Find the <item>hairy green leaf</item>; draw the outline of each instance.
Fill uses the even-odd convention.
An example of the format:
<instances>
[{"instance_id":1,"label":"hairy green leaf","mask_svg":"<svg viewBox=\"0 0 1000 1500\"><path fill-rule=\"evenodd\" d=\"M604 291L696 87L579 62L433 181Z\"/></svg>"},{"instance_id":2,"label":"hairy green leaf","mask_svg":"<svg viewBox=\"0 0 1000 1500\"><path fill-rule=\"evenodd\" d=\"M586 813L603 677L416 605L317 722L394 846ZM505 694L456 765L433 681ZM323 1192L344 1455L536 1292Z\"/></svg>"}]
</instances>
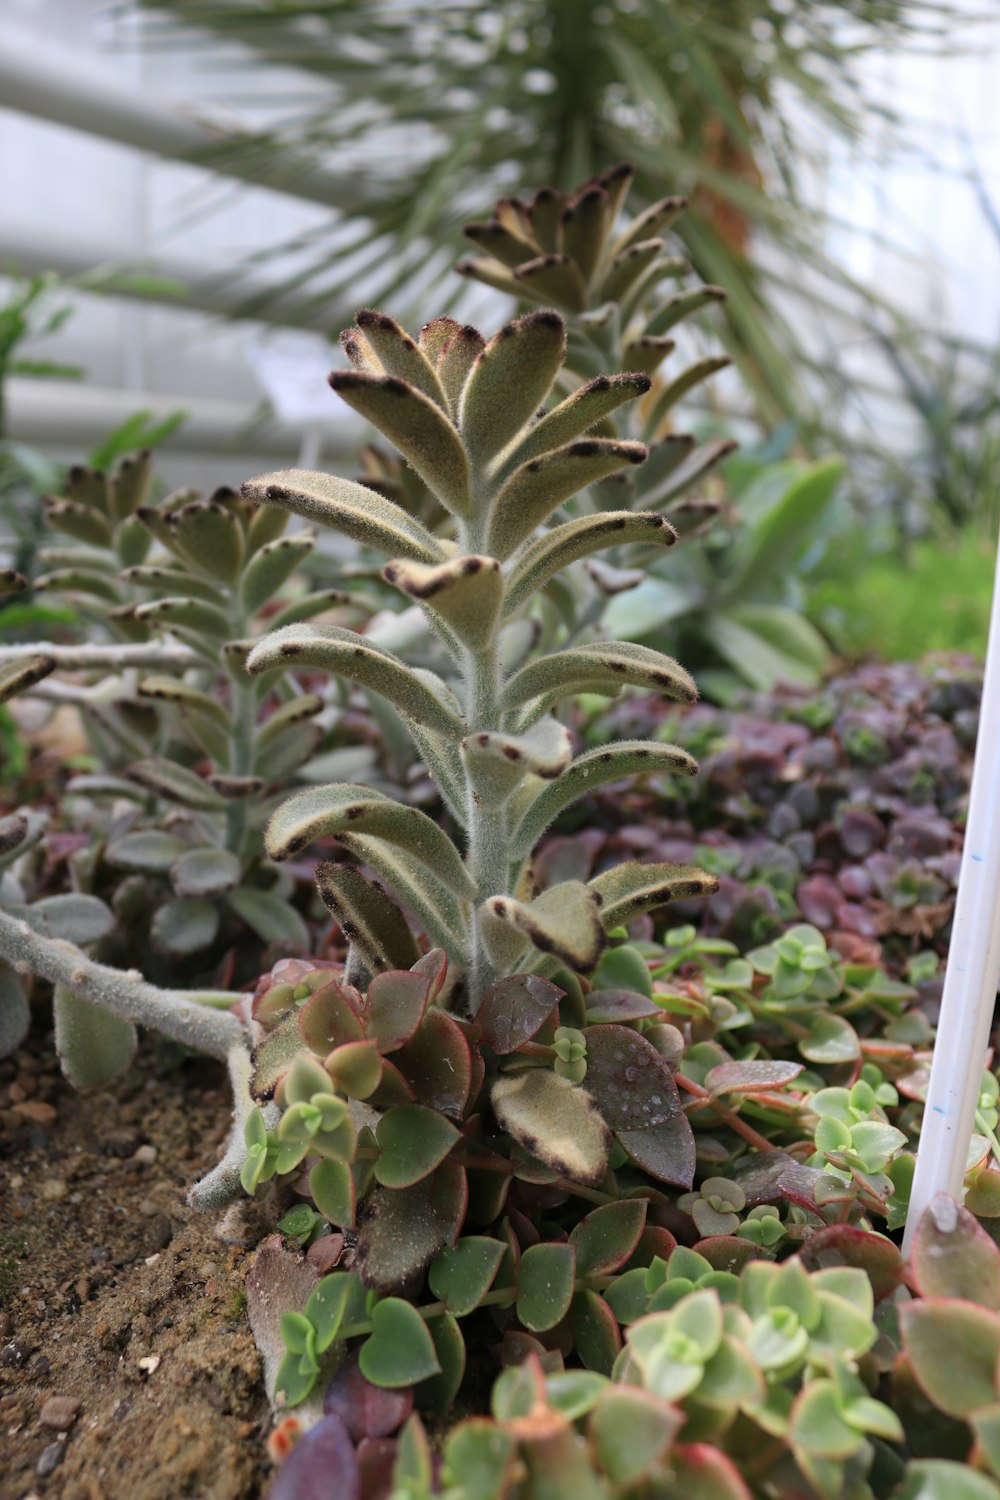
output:
<instances>
[{"instance_id":1,"label":"hairy green leaf","mask_svg":"<svg viewBox=\"0 0 1000 1500\"><path fill-rule=\"evenodd\" d=\"M440 734L459 737L463 731L462 721L448 706L444 686L440 684L440 695L426 684L429 674L420 677L399 662L391 652L355 632L339 627L317 624L296 624L285 626L265 637L254 647L247 659L247 670L254 674L285 665L323 670L350 678L387 698L403 713Z\"/></svg>"}]
</instances>

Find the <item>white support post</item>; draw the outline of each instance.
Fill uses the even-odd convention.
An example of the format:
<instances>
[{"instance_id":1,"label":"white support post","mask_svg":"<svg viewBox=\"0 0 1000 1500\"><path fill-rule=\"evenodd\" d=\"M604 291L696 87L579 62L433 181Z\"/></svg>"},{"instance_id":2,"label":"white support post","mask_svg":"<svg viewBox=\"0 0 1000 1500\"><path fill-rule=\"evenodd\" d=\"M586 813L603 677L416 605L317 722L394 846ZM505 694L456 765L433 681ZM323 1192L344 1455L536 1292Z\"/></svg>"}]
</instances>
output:
<instances>
[{"instance_id":1,"label":"white support post","mask_svg":"<svg viewBox=\"0 0 1000 1500\"><path fill-rule=\"evenodd\" d=\"M961 1201L968 1153L1000 976L1000 548L998 556L973 773L956 904L940 1014L903 1245L905 1254L921 1216L940 1191Z\"/></svg>"}]
</instances>

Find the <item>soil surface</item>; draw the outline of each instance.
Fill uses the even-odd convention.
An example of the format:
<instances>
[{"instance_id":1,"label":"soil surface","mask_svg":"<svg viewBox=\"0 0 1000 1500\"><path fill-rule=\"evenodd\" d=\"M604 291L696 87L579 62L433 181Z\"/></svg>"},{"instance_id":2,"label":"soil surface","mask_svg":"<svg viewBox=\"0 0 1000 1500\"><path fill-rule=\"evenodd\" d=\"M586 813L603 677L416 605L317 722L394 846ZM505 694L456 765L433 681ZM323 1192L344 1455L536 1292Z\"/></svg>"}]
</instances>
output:
<instances>
[{"instance_id":1,"label":"soil surface","mask_svg":"<svg viewBox=\"0 0 1000 1500\"><path fill-rule=\"evenodd\" d=\"M270 1467L264 1439L269 1424L259 1361L243 1308L244 1247L238 1227L225 1236L217 1215L201 1216L186 1206L186 1188L217 1159L230 1122L226 1082L221 1068L148 1041L125 1079L99 1092L77 1093L60 1076L50 1034L39 1028L15 1057L0 1064L0 1455L0 1500L173 1500L184 1495L214 1500L250 1500L266 1492Z\"/></svg>"}]
</instances>

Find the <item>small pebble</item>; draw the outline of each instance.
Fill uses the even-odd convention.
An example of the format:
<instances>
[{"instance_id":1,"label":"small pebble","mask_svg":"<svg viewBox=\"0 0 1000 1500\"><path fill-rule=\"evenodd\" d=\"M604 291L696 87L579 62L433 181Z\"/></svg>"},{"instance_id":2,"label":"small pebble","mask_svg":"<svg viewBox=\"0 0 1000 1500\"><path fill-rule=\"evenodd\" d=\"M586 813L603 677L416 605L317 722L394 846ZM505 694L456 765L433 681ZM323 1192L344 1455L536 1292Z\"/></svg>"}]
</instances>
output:
<instances>
[{"instance_id":1,"label":"small pebble","mask_svg":"<svg viewBox=\"0 0 1000 1500\"><path fill-rule=\"evenodd\" d=\"M161 1362L161 1356L157 1355L142 1357L138 1362L139 1369L148 1375L152 1375L158 1368Z\"/></svg>"},{"instance_id":2,"label":"small pebble","mask_svg":"<svg viewBox=\"0 0 1000 1500\"><path fill-rule=\"evenodd\" d=\"M147 1198L140 1200L137 1206L137 1210L139 1214L145 1217L150 1217L154 1215L159 1211L158 1206L152 1199Z\"/></svg>"},{"instance_id":3,"label":"small pebble","mask_svg":"<svg viewBox=\"0 0 1000 1500\"><path fill-rule=\"evenodd\" d=\"M35 1471L39 1478L47 1478L54 1472L63 1459L65 1447L63 1442L56 1440L45 1447L36 1463Z\"/></svg>"},{"instance_id":4,"label":"small pebble","mask_svg":"<svg viewBox=\"0 0 1000 1500\"><path fill-rule=\"evenodd\" d=\"M55 1395L48 1398L40 1410L39 1419L43 1424L62 1432L67 1431L74 1423L80 1410L81 1403L79 1398Z\"/></svg>"},{"instance_id":5,"label":"small pebble","mask_svg":"<svg viewBox=\"0 0 1000 1500\"><path fill-rule=\"evenodd\" d=\"M22 1119L44 1127L53 1125L57 1118L57 1111L52 1105L38 1100L29 1099L15 1105L13 1112Z\"/></svg>"},{"instance_id":6,"label":"small pebble","mask_svg":"<svg viewBox=\"0 0 1000 1500\"><path fill-rule=\"evenodd\" d=\"M133 1159L143 1165L153 1165L157 1158L157 1148L152 1145L141 1145L134 1153Z\"/></svg>"},{"instance_id":7,"label":"small pebble","mask_svg":"<svg viewBox=\"0 0 1000 1500\"><path fill-rule=\"evenodd\" d=\"M48 1201L57 1201L67 1196L67 1185L63 1179L51 1178L43 1181L41 1185L41 1197Z\"/></svg>"},{"instance_id":8,"label":"small pebble","mask_svg":"<svg viewBox=\"0 0 1000 1500\"><path fill-rule=\"evenodd\" d=\"M141 1144L141 1136L138 1131L125 1128L115 1128L108 1132L102 1139L102 1147L108 1153L122 1158L132 1156Z\"/></svg>"}]
</instances>

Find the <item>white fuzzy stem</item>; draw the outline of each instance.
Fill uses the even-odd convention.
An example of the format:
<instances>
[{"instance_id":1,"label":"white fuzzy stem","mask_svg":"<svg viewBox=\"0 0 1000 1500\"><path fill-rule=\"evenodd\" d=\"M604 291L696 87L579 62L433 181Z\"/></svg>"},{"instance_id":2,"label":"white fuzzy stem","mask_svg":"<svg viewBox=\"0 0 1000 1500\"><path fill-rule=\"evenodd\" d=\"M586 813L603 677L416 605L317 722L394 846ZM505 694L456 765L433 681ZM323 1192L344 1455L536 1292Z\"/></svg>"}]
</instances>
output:
<instances>
[{"instance_id":1,"label":"white fuzzy stem","mask_svg":"<svg viewBox=\"0 0 1000 1500\"><path fill-rule=\"evenodd\" d=\"M55 984L61 984L77 995L128 1021L147 1027L210 1056L225 1059L234 1047L248 1044L243 1025L232 1013L201 1005L196 992L161 989L144 981L138 971L117 969L95 962L72 943L40 936L24 921L0 910L0 955L21 975L37 975ZM234 1004L241 996L233 993Z\"/></svg>"},{"instance_id":2,"label":"white fuzzy stem","mask_svg":"<svg viewBox=\"0 0 1000 1500\"><path fill-rule=\"evenodd\" d=\"M59 645L43 642L0 646L0 665L33 656L43 656L54 661L57 667L66 670L82 670L101 667L115 671L129 667L169 667L179 669L205 663L197 653L182 643L170 641L153 641L145 643L116 645Z\"/></svg>"},{"instance_id":3,"label":"white fuzzy stem","mask_svg":"<svg viewBox=\"0 0 1000 1500\"><path fill-rule=\"evenodd\" d=\"M247 1157L244 1131L247 1120L256 1103L249 1090L253 1066L246 1045L240 1044L231 1049L227 1061L233 1096L233 1122L225 1153L216 1166L189 1190L188 1203L198 1211L220 1210L243 1195L240 1174ZM267 1104L262 1111L268 1128L274 1128L280 1115L275 1105Z\"/></svg>"}]
</instances>

